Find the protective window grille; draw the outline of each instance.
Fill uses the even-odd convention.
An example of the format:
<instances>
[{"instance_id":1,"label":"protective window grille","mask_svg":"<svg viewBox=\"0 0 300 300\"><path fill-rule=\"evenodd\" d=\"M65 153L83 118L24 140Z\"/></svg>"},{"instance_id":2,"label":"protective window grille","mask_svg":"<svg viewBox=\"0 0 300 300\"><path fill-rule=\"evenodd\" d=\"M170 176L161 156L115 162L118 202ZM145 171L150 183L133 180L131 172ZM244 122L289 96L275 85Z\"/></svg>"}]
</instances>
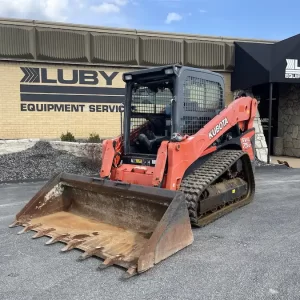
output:
<instances>
[{"instance_id":1,"label":"protective window grille","mask_svg":"<svg viewBox=\"0 0 300 300\"><path fill-rule=\"evenodd\" d=\"M216 113L218 109L222 109L223 102L223 90L220 84L216 82L212 82L201 78L197 78L188 76L184 84L184 112L194 112L189 115L185 113L183 118L181 118L181 130L182 134L193 135L208 122L209 122Z\"/></svg>"},{"instance_id":2,"label":"protective window grille","mask_svg":"<svg viewBox=\"0 0 300 300\"><path fill-rule=\"evenodd\" d=\"M184 111L194 111L205 112L214 111L222 108L223 91L219 83L206 80L189 76L186 80L184 84Z\"/></svg>"},{"instance_id":3,"label":"protective window grille","mask_svg":"<svg viewBox=\"0 0 300 300\"><path fill-rule=\"evenodd\" d=\"M152 91L147 87L140 87L132 91L131 114L132 115L131 120L131 131L135 129L140 126L146 122L146 118L143 118L143 114L158 114L165 113L166 106L170 106L172 97L172 93L169 89L159 90L156 92Z\"/></svg>"},{"instance_id":4,"label":"protective window grille","mask_svg":"<svg viewBox=\"0 0 300 300\"><path fill-rule=\"evenodd\" d=\"M131 131L146 123L148 121L144 118L131 118Z\"/></svg>"}]
</instances>

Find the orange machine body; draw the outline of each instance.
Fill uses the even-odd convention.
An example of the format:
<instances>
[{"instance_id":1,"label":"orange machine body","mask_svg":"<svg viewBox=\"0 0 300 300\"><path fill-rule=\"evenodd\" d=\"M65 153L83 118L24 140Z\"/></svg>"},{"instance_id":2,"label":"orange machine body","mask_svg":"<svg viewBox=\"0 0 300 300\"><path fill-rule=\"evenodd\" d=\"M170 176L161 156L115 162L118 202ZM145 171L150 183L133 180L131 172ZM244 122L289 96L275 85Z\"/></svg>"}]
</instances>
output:
<instances>
[{"instance_id":1,"label":"orange machine body","mask_svg":"<svg viewBox=\"0 0 300 300\"><path fill-rule=\"evenodd\" d=\"M221 148L232 147L232 144L213 146L214 142L228 130L237 125L243 132L239 138L239 149L247 152L252 162L255 157L252 141L255 133L253 125L257 109L257 100L250 97L241 97L233 102L219 114L217 115L195 134L190 136L184 136L182 141L178 142L174 142L166 141L162 142L157 154L155 167L145 166L130 164L120 164L120 160L122 156L122 137L103 141L102 164L100 172L100 177L123 182L147 186L151 186L165 188L171 190L178 190L182 179L187 169L198 159L214 152ZM137 132L132 132L133 137Z\"/></svg>"}]
</instances>

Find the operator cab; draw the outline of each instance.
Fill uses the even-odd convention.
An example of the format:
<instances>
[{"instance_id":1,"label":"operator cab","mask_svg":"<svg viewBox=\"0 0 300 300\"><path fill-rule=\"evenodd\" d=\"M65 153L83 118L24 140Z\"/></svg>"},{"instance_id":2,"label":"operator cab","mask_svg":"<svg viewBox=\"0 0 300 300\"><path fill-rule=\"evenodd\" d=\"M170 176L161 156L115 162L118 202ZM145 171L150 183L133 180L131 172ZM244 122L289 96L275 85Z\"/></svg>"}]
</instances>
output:
<instances>
[{"instance_id":1,"label":"operator cab","mask_svg":"<svg viewBox=\"0 0 300 300\"><path fill-rule=\"evenodd\" d=\"M136 163L136 156L142 164L151 165L155 164L155 160L157 153L162 141L170 141L174 134L189 135L193 135L218 113L224 106L223 96L224 86L224 81L221 75L210 71L175 65L170 66L156 67L123 74L123 80L126 84L126 94L124 106L124 163Z\"/></svg>"},{"instance_id":2,"label":"operator cab","mask_svg":"<svg viewBox=\"0 0 300 300\"><path fill-rule=\"evenodd\" d=\"M173 84L171 79L167 80L164 80L152 82L146 82L142 84L134 82L132 91L131 114L131 132L138 129L138 134L130 142L130 152L135 153L156 154L162 141L171 139L171 103L173 96Z\"/></svg>"}]
</instances>

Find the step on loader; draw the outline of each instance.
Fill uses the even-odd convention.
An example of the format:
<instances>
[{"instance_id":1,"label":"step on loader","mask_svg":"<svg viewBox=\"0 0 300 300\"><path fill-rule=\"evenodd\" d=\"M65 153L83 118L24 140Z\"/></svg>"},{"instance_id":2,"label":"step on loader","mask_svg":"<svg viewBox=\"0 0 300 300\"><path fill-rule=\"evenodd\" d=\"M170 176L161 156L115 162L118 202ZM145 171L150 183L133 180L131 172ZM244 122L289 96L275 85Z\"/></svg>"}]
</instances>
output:
<instances>
[{"instance_id":1,"label":"step on loader","mask_svg":"<svg viewBox=\"0 0 300 300\"><path fill-rule=\"evenodd\" d=\"M255 130L253 124L257 109L257 100L250 97L240 96L225 108L224 93L224 78L219 74L210 71L178 65L170 65L123 73L126 92L122 116L121 136L103 141L102 161L99 177L95 178L64 173L55 175L28 203L17 215L15 221L10 227L23 226L22 232L35 231L33 238L49 236L48 245L57 242L64 242L63 252L74 248L82 250L79 261L95 255L101 259L100 270L112 265L118 265L128 270L123 274L128 277L147 271L158 263L193 243L192 227L202 227L232 211L247 204L253 200L255 189L254 170L255 148Z\"/></svg>"}]
</instances>

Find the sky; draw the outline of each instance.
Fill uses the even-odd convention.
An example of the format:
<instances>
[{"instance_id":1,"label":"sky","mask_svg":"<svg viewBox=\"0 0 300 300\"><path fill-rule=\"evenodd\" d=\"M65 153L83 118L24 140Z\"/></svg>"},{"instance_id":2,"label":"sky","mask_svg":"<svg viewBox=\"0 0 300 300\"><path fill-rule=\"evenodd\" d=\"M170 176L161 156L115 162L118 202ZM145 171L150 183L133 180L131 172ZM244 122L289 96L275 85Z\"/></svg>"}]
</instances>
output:
<instances>
[{"instance_id":1,"label":"sky","mask_svg":"<svg viewBox=\"0 0 300 300\"><path fill-rule=\"evenodd\" d=\"M0 0L0 18L11 18L32 19L42 21L53 21L98 26L114 27L141 30L146 30L218 36L254 39L281 40L300 33L300 20L299 16L300 8L300 0L281 1L277 0L237 0Z\"/></svg>"}]
</instances>

